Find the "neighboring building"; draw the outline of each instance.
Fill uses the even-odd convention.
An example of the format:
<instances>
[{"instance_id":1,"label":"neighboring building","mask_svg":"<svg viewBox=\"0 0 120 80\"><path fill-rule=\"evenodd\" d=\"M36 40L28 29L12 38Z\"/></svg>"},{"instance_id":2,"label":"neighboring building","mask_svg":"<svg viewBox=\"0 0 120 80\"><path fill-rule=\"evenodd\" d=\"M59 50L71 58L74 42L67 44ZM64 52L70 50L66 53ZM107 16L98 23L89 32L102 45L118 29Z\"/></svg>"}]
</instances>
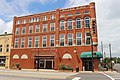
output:
<instances>
[{"instance_id":1,"label":"neighboring building","mask_svg":"<svg viewBox=\"0 0 120 80\"><path fill-rule=\"evenodd\" d=\"M1 34L0 37L0 67L2 67L9 68L10 58L10 51L12 39L12 34L7 34L7 32L4 33L6 34Z\"/></svg>"},{"instance_id":2,"label":"neighboring building","mask_svg":"<svg viewBox=\"0 0 120 80\"><path fill-rule=\"evenodd\" d=\"M43 13L36 14L18 17L14 17L13 32L12 42L12 46L10 58L11 58L10 63L11 68L16 66L14 65L19 64L20 68L25 69L33 69L37 68L48 69L59 69L59 65L63 63L63 64L71 66L75 70L77 66L81 71L85 66L85 70L91 70L91 65L92 60L91 59L91 55L90 50L91 52L91 48L90 29L92 20L96 20L95 3L93 2L88 5L76 7L65 9L56 9L55 11L51 11ZM98 66L99 58L103 57L102 56L101 53L97 52L95 56L94 61L95 70L98 70ZM98 43L97 30L97 26L95 26L95 32L93 36L93 43ZM98 45L94 46L94 51L97 51L97 46Z\"/></svg>"}]
</instances>

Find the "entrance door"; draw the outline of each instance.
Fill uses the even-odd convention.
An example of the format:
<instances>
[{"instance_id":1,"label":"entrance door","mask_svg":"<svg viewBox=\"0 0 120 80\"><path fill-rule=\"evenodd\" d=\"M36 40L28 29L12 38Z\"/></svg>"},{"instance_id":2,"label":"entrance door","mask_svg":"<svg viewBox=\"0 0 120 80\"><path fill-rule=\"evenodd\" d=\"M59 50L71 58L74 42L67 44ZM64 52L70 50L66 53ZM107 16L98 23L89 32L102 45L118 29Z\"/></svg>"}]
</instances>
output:
<instances>
[{"instance_id":1,"label":"entrance door","mask_svg":"<svg viewBox=\"0 0 120 80\"><path fill-rule=\"evenodd\" d=\"M92 71L92 60L85 60L85 71Z\"/></svg>"},{"instance_id":2,"label":"entrance door","mask_svg":"<svg viewBox=\"0 0 120 80\"><path fill-rule=\"evenodd\" d=\"M46 61L46 69L52 69L52 61Z\"/></svg>"},{"instance_id":3,"label":"entrance door","mask_svg":"<svg viewBox=\"0 0 120 80\"><path fill-rule=\"evenodd\" d=\"M39 63L39 68L42 69L44 68L44 60L40 60Z\"/></svg>"}]
</instances>

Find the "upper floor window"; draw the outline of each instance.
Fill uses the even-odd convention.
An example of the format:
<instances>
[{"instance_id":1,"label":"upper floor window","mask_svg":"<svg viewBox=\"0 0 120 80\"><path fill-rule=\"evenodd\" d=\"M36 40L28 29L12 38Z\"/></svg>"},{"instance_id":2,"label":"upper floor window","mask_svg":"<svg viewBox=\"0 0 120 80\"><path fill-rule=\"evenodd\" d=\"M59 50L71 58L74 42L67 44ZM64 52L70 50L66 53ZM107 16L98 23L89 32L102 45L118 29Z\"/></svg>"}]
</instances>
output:
<instances>
[{"instance_id":1,"label":"upper floor window","mask_svg":"<svg viewBox=\"0 0 120 80\"><path fill-rule=\"evenodd\" d=\"M90 33L86 33L85 38L86 43L88 46L91 42Z\"/></svg>"},{"instance_id":2,"label":"upper floor window","mask_svg":"<svg viewBox=\"0 0 120 80\"><path fill-rule=\"evenodd\" d=\"M30 22L29 20L30 23L34 22L34 18L30 18Z\"/></svg>"},{"instance_id":3,"label":"upper floor window","mask_svg":"<svg viewBox=\"0 0 120 80\"><path fill-rule=\"evenodd\" d=\"M73 36L70 32L68 35L68 43L69 47L71 45L73 45Z\"/></svg>"},{"instance_id":4,"label":"upper floor window","mask_svg":"<svg viewBox=\"0 0 120 80\"><path fill-rule=\"evenodd\" d=\"M76 12L76 15L80 15L80 12Z\"/></svg>"},{"instance_id":5,"label":"upper floor window","mask_svg":"<svg viewBox=\"0 0 120 80\"><path fill-rule=\"evenodd\" d=\"M82 19L78 18L76 20L76 28L81 28L81 20Z\"/></svg>"},{"instance_id":6,"label":"upper floor window","mask_svg":"<svg viewBox=\"0 0 120 80\"><path fill-rule=\"evenodd\" d=\"M69 30L72 29L72 19L69 19L68 22L68 28Z\"/></svg>"},{"instance_id":7,"label":"upper floor window","mask_svg":"<svg viewBox=\"0 0 120 80\"><path fill-rule=\"evenodd\" d=\"M22 24L25 24L26 22L26 20L24 18L22 21Z\"/></svg>"},{"instance_id":8,"label":"upper floor window","mask_svg":"<svg viewBox=\"0 0 120 80\"><path fill-rule=\"evenodd\" d=\"M20 24L20 20L18 20L17 19L16 24Z\"/></svg>"},{"instance_id":9,"label":"upper floor window","mask_svg":"<svg viewBox=\"0 0 120 80\"><path fill-rule=\"evenodd\" d=\"M76 33L76 45L81 45L82 41L82 38L81 33Z\"/></svg>"},{"instance_id":10,"label":"upper floor window","mask_svg":"<svg viewBox=\"0 0 120 80\"><path fill-rule=\"evenodd\" d=\"M35 47L39 47L39 36L35 36Z\"/></svg>"},{"instance_id":11,"label":"upper floor window","mask_svg":"<svg viewBox=\"0 0 120 80\"><path fill-rule=\"evenodd\" d=\"M68 16L73 16L73 14L69 13Z\"/></svg>"},{"instance_id":12,"label":"upper floor window","mask_svg":"<svg viewBox=\"0 0 120 80\"><path fill-rule=\"evenodd\" d=\"M20 28L16 28L16 34L17 36L20 32Z\"/></svg>"},{"instance_id":13,"label":"upper floor window","mask_svg":"<svg viewBox=\"0 0 120 80\"><path fill-rule=\"evenodd\" d=\"M28 46L29 48L32 47L32 37L29 37L28 40Z\"/></svg>"},{"instance_id":14,"label":"upper floor window","mask_svg":"<svg viewBox=\"0 0 120 80\"><path fill-rule=\"evenodd\" d=\"M18 48L18 46L19 38L15 38L15 41L14 48Z\"/></svg>"},{"instance_id":15,"label":"upper floor window","mask_svg":"<svg viewBox=\"0 0 120 80\"><path fill-rule=\"evenodd\" d=\"M51 20L55 19L55 15L52 15L50 16Z\"/></svg>"},{"instance_id":16,"label":"upper floor window","mask_svg":"<svg viewBox=\"0 0 120 80\"><path fill-rule=\"evenodd\" d=\"M61 20L60 23L60 30L64 30L64 20Z\"/></svg>"},{"instance_id":17,"label":"upper floor window","mask_svg":"<svg viewBox=\"0 0 120 80\"><path fill-rule=\"evenodd\" d=\"M54 35L50 35L50 46L54 46Z\"/></svg>"},{"instance_id":18,"label":"upper floor window","mask_svg":"<svg viewBox=\"0 0 120 80\"><path fill-rule=\"evenodd\" d=\"M39 17L35 18L37 19L36 22L39 22L40 20L40 18Z\"/></svg>"},{"instance_id":19,"label":"upper floor window","mask_svg":"<svg viewBox=\"0 0 120 80\"><path fill-rule=\"evenodd\" d=\"M6 52L9 52L9 44L7 44L6 47Z\"/></svg>"},{"instance_id":20,"label":"upper floor window","mask_svg":"<svg viewBox=\"0 0 120 80\"><path fill-rule=\"evenodd\" d=\"M43 32L47 32L47 24L43 24L43 29L42 30Z\"/></svg>"},{"instance_id":21,"label":"upper floor window","mask_svg":"<svg viewBox=\"0 0 120 80\"><path fill-rule=\"evenodd\" d=\"M87 9L84 13L85 14L89 14L90 13Z\"/></svg>"},{"instance_id":22,"label":"upper floor window","mask_svg":"<svg viewBox=\"0 0 120 80\"><path fill-rule=\"evenodd\" d=\"M64 34L60 34L59 37L59 42L60 46L64 46Z\"/></svg>"},{"instance_id":23,"label":"upper floor window","mask_svg":"<svg viewBox=\"0 0 120 80\"><path fill-rule=\"evenodd\" d=\"M46 21L47 20L47 16L43 16L43 21Z\"/></svg>"},{"instance_id":24,"label":"upper floor window","mask_svg":"<svg viewBox=\"0 0 120 80\"><path fill-rule=\"evenodd\" d=\"M47 38L48 37L44 36L42 38L42 47L46 47L47 45L46 46L47 42Z\"/></svg>"},{"instance_id":25,"label":"upper floor window","mask_svg":"<svg viewBox=\"0 0 120 80\"><path fill-rule=\"evenodd\" d=\"M25 37L21 38L21 48L24 48L25 44L25 38L23 38Z\"/></svg>"},{"instance_id":26,"label":"upper floor window","mask_svg":"<svg viewBox=\"0 0 120 80\"><path fill-rule=\"evenodd\" d=\"M55 29L55 23L50 23L50 31L54 31Z\"/></svg>"},{"instance_id":27,"label":"upper floor window","mask_svg":"<svg viewBox=\"0 0 120 80\"><path fill-rule=\"evenodd\" d=\"M0 52L2 52L2 45L0 45Z\"/></svg>"},{"instance_id":28,"label":"upper floor window","mask_svg":"<svg viewBox=\"0 0 120 80\"><path fill-rule=\"evenodd\" d=\"M33 31L33 26L29 26L29 33L32 33Z\"/></svg>"},{"instance_id":29,"label":"upper floor window","mask_svg":"<svg viewBox=\"0 0 120 80\"><path fill-rule=\"evenodd\" d=\"M22 34L25 34L26 32L26 27L22 27Z\"/></svg>"},{"instance_id":30,"label":"upper floor window","mask_svg":"<svg viewBox=\"0 0 120 80\"><path fill-rule=\"evenodd\" d=\"M85 17L84 24L85 22L85 27L88 28L90 27L90 17Z\"/></svg>"},{"instance_id":31,"label":"upper floor window","mask_svg":"<svg viewBox=\"0 0 120 80\"><path fill-rule=\"evenodd\" d=\"M37 24L35 30L35 32L39 32L40 30L40 26L41 25Z\"/></svg>"},{"instance_id":32,"label":"upper floor window","mask_svg":"<svg viewBox=\"0 0 120 80\"><path fill-rule=\"evenodd\" d=\"M60 18L65 17L65 16L66 15L62 14L61 13Z\"/></svg>"}]
</instances>

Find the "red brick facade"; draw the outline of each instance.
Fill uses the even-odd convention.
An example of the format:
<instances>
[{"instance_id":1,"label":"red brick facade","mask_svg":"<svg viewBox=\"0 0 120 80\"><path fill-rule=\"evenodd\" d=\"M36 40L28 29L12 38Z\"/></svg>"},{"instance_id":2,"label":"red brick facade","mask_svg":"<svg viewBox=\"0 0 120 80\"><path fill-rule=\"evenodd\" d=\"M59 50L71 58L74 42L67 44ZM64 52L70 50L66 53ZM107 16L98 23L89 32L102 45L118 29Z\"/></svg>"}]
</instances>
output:
<instances>
[{"instance_id":1,"label":"red brick facade","mask_svg":"<svg viewBox=\"0 0 120 80\"><path fill-rule=\"evenodd\" d=\"M83 52L90 52L91 50L91 45L86 45L86 32L90 33L90 28L86 28L85 25L85 18L88 17L90 18L90 26L88 27L91 27L91 22L94 18L96 21L95 3L93 3L93 2L88 5L76 7L65 9L57 9L54 11L47 12L43 13L35 14L26 16L18 17L14 17L13 32L12 42L12 46L10 58L11 58L10 62L10 66L12 67L17 63L19 63L21 68L31 69L36 68L37 68L37 64L38 62L34 59L39 59L43 60L45 62L44 65L44 67L40 62L41 66L42 66L45 68L50 65L55 69L58 69L60 64L63 63L66 65L70 65L75 70L76 67L78 66L81 71L85 60L80 58L80 54ZM81 37L81 43L80 45L76 45L76 33L77 33L80 32L82 36ZM60 34L64 34L64 46L60 46ZM81 28L76 28L76 19L79 18L81 19ZM68 43L68 34L71 33L72 33L72 45L69 46ZM52 48L50 45L50 35L54 35L54 45ZM97 43L98 42L97 37L97 26L96 28L96 34L93 35L93 43ZM39 43L38 47L35 47L35 36L39 36ZM94 64L95 68L93 69L97 70L98 68L98 58L94 59ZM32 47L29 48L28 45L28 37L31 37L32 39ZM71 19L72 21L72 29L67 29L68 25L68 20ZM47 39L46 46L47 47L43 47L42 42L43 44L43 39L42 41L43 36L46 36L46 41ZM63 20L64 20L64 30L60 30L60 21ZM50 30L50 23L54 23L55 25L55 30L51 31ZM24 47L22 49L21 46L22 37L26 38L25 39ZM72 58L68 58L64 59L63 57L66 53L70 54ZM43 24L47 24L47 32L43 32ZM36 30L36 24L40 26L40 31L38 32L34 31ZM18 38L18 45L16 45L17 47L15 48L15 38ZM22 34L22 27L26 27L25 34ZM32 29L32 33L29 33L29 26L33 26ZM97 46L94 46L94 51L97 51ZM18 33L17 35L16 33L16 28L19 28ZM43 20L44 16L47 16L47 20ZM22 59L22 55L24 55L24 54L28 56L26 58L25 55ZM51 20L51 15L55 15L54 16ZM34 18L32 22L32 19L30 23L30 19L32 18ZM40 56L36 58L35 56ZM76 52L73 51L76 49ZM43 58L41 59L41 57L45 57ZM80 13L77 13L78 12ZM23 21L24 20L26 21ZM50 62L51 61L53 62Z\"/></svg>"}]
</instances>

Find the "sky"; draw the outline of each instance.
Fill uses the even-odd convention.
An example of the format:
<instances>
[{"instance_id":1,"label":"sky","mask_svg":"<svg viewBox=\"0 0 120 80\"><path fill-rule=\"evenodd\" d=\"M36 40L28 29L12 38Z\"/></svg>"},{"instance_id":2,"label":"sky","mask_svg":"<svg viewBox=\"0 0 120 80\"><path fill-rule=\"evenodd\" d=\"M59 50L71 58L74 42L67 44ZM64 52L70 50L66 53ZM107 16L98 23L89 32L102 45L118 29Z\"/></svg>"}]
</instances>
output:
<instances>
[{"instance_id":1,"label":"sky","mask_svg":"<svg viewBox=\"0 0 120 80\"><path fill-rule=\"evenodd\" d=\"M106 55L108 58L110 54L109 50L109 46L107 45L111 44L111 49L113 58L114 57L120 57L120 26L120 11L119 9L120 5L120 1L118 0L0 0L0 34L2 34L7 31L9 33L13 32L12 31L13 21L14 16L20 16L32 14L48 11L55 10L57 8L65 8L77 6L80 6L88 4L91 2L95 2L96 6L96 12L98 32L98 42L99 40L98 47L98 51L101 51L101 40L103 43L103 50L106 54Z\"/></svg>"}]
</instances>

